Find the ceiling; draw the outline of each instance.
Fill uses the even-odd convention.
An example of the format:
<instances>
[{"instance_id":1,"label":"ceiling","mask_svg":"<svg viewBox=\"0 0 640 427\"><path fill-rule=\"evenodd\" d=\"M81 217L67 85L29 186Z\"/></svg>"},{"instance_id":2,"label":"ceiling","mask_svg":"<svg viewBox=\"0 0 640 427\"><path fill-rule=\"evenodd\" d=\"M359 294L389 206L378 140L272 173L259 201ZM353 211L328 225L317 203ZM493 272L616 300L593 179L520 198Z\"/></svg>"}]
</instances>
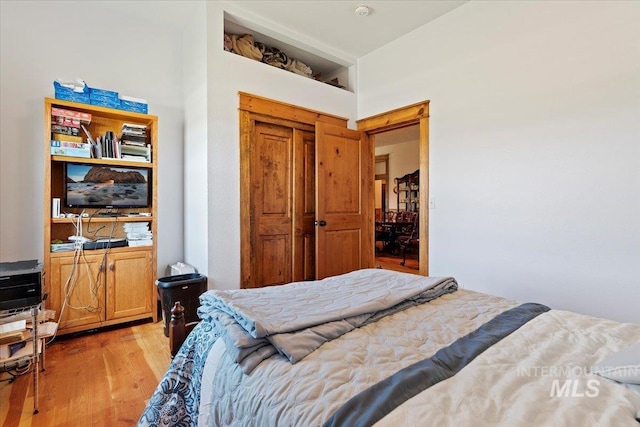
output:
<instances>
[{"instance_id":1,"label":"ceiling","mask_svg":"<svg viewBox=\"0 0 640 427\"><path fill-rule=\"evenodd\" d=\"M420 138L419 129L419 124L409 126L375 134L374 139L376 148L385 146L398 144L408 142L419 142Z\"/></svg>"},{"instance_id":2,"label":"ceiling","mask_svg":"<svg viewBox=\"0 0 640 427\"><path fill-rule=\"evenodd\" d=\"M320 1L306 0L281 0L277 1L265 0L245 0L241 1L228 1L236 7L276 23L280 26L319 41L324 44L355 58L359 58L429 22L467 2L467 0L407 1L373 1L361 0L357 1L347 0ZM355 8L361 5L369 6L370 13L366 16L355 15Z\"/></svg>"},{"instance_id":3,"label":"ceiling","mask_svg":"<svg viewBox=\"0 0 640 427\"><path fill-rule=\"evenodd\" d=\"M469 0L399 0L395 1L341 0L238 0L220 2L230 4L235 8L259 17L263 20L272 22L281 28L286 28L292 37L299 35L317 42L347 56L357 59L462 5ZM99 4L114 11L176 30L183 29L194 12L196 4L204 0L122 1L92 1L94 6ZM370 11L367 16L356 15L354 9L361 5L369 6Z\"/></svg>"}]
</instances>

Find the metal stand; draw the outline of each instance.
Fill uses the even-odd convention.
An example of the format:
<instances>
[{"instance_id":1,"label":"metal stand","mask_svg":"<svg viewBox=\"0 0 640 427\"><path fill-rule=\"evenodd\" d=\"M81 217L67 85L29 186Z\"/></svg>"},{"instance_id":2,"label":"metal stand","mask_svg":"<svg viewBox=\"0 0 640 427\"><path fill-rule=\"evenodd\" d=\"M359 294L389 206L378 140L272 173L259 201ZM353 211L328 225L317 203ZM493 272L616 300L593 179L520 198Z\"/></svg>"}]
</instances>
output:
<instances>
[{"instance_id":1,"label":"metal stand","mask_svg":"<svg viewBox=\"0 0 640 427\"><path fill-rule=\"evenodd\" d=\"M38 336L38 329L39 321L38 317L40 304L4 311L0 311L0 318L14 316L30 311L32 325L32 329L30 342L32 346L30 354L16 355L10 357L6 359L0 359L0 363L10 376L9 382L13 382L20 374L14 374L6 369L7 365L14 364L18 365L22 361L29 360L30 365L27 369L31 369L32 379L34 394L34 408L33 413L36 414L39 412L39 374L40 370L44 370L44 354L40 354L44 352L44 343L40 342L44 339Z\"/></svg>"}]
</instances>

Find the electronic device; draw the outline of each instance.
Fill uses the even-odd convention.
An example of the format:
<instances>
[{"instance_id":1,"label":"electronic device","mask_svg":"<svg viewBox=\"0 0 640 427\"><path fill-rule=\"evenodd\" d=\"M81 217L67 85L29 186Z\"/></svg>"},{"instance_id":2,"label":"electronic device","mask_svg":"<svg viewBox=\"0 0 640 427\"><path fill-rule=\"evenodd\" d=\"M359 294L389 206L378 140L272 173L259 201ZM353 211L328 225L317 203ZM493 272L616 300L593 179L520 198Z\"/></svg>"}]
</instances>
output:
<instances>
[{"instance_id":1,"label":"electronic device","mask_svg":"<svg viewBox=\"0 0 640 427\"><path fill-rule=\"evenodd\" d=\"M99 212L95 214L95 216L100 217L118 217L127 216L127 214L119 212L114 212L108 211L110 212Z\"/></svg>"},{"instance_id":2,"label":"electronic device","mask_svg":"<svg viewBox=\"0 0 640 427\"><path fill-rule=\"evenodd\" d=\"M147 208L151 206L152 182L151 169L132 166L105 166L81 163L65 163L64 174L64 208Z\"/></svg>"},{"instance_id":3,"label":"electronic device","mask_svg":"<svg viewBox=\"0 0 640 427\"><path fill-rule=\"evenodd\" d=\"M52 218L58 218L60 215L60 198L53 198L52 201L52 207L51 214Z\"/></svg>"},{"instance_id":4,"label":"electronic device","mask_svg":"<svg viewBox=\"0 0 640 427\"><path fill-rule=\"evenodd\" d=\"M113 238L111 239L99 239L95 241L90 241L83 243L83 249L85 250L106 249L110 248L123 247L127 246L127 240L124 238Z\"/></svg>"},{"instance_id":5,"label":"electronic device","mask_svg":"<svg viewBox=\"0 0 640 427\"><path fill-rule=\"evenodd\" d=\"M27 260L29 261L7 262L0 263L0 310L8 310L37 304L42 301L42 293L41 280L43 264L36 261L38 260Z\"/></svg>"}]
</instances>

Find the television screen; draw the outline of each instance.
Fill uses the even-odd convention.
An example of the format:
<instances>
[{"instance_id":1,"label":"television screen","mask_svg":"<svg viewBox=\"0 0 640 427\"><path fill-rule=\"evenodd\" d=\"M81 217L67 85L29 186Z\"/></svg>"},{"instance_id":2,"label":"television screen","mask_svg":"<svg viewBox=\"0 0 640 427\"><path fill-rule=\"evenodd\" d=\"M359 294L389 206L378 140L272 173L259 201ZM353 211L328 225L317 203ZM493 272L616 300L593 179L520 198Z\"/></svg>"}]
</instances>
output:
<instances>
[{"instance_id":1,"label":"television screen","mask_svg":"<svg viewBox=\"0 0 640 427\"><path fill-rule=\"evenodd\" d=\"M82 208L86 207L93 208L144 208L150 206L151 170L144 168L120 166L109 166L75 163L67 163L65 169L64 206L69 208L76 207Z\"/></svg>"}]
</instances>

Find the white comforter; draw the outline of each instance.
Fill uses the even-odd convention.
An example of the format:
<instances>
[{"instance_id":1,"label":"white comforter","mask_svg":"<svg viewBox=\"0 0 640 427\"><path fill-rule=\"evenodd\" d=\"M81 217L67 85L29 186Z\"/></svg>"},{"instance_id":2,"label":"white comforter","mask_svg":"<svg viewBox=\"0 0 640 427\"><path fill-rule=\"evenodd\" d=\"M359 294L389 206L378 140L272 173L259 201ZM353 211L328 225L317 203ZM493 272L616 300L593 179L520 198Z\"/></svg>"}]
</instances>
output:
<instances>
[{"instance_id":1,"label":"white comforter","mask_svg":"<svg viewBox=\"0 0 640 427\"><path fill-rule=\"evenodd\" d=\"M592 366L613 352L640 341L640 325L618 323L563 311L553 310L537 317L483 353L452 378L437 384L409 400L375 425L385 426L562 426L638 426L635 417L640 408L640 394L589 372ZM353 331L323 346L293 366L283 356L275 355L261 363L250 375L246 375L227 355L223 341L219 339L210 351L203 380L198 423L203 426L320 426L350 397L403 368L429 356L519 303L463 289L428 303L405 310Z\"/></svg>"}]
</instances>

